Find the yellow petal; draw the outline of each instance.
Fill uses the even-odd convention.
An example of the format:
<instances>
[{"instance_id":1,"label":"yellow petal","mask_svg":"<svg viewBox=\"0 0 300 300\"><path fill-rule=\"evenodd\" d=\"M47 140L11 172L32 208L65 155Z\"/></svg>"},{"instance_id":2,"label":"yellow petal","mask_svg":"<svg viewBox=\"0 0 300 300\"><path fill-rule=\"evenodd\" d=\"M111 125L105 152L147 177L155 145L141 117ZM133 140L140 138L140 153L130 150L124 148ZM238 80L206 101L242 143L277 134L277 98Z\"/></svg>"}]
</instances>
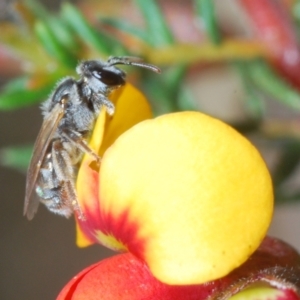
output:
<instances>
[{"instance_id":1,"label":"yellow petal","mask_svg":"<svg viewBox=\"0 0 300 300\"><path fill-rule=\"evenodd\" d=\"M230 296L230 300L273 300L288 299L289 297L290 296L284 294L287 293L287 290L282 289L282 290L274 288L275 287L265 286L256 286L245 289L231 297Z\"/></svg>"},{"instance_id":2,"label":"yellow petal","mask_svg":"<svg viewBox=\"0 0 300 300\"><path fill-rule=\"evenodd\" d=\"M265 235L271 220L273 205L273 195L270 175L258 151L242 136L231 127L218 120L197 112L183 112L162 116L158 118L142 122L119 137L104 155L100 172L100 185L101 213L104 219L109 220L106 230L116 237L132 252L146 261L155 277L167 284L190 284L203 283L224 276L244 262L257 248Z\"/></svg>"},{"instance_id":3,"label":"yellow petal","mask_svg":"<svg viewBox=\"0 0 300 300\"><path fill-rule=\"evenodd\" d=\"M95 243L94 232L98 227L99 219L99 214L98 187L98 170L94 161L94 158L89 155L85 155L79 169L76 186L79 205L85 217L84 221L76 219L76 244L80 247L85 247ZM103 109L98 117L89 146L96 151L96 150L100 148L103 140L105 123L107 117L105 108Z\"/></svg>"},{"instance_id":4,"label":"yellow petal","mask_svg":"<svg viewBox=\"0 0 300 300\"><path fill-rule=\"evenodd\" d=\"M104 151L114 142L116 138L131 127L143 120L151 118L152 114L150 106L143 94L129 83L113 92L110 99L115 105L115 114L112 116L107 115L105 108L102 109L96 123L90 140L89 145L101 157ZM104 236L101 232L101 227L102 223L99 208L98 185L98 170L93 157L89 155L85 155L80 167L77 179L77 192L79 204L86 218L85 221L76 220L77 242L78 246L83 247L87 246L98 240L98 236Z\"/></svg>"},{"instance_id":5,"label":"yellow petal","mask_svg":"<svg viewBox=\"0 0 300 300\"><path fill-rule=\"evenodd\" d=\"M108 117L106 124L104 137L103 142L98 152L101 157L105 151L116 139L119 136L130 128L134 125L144 120L152 118L152 114L150 106L143 94L140 91L130 84L127 83L125 86L117 90L112 96L112 102L116 102L116 106L115 113L112 117Z\"/></svg>"}]
</instances>

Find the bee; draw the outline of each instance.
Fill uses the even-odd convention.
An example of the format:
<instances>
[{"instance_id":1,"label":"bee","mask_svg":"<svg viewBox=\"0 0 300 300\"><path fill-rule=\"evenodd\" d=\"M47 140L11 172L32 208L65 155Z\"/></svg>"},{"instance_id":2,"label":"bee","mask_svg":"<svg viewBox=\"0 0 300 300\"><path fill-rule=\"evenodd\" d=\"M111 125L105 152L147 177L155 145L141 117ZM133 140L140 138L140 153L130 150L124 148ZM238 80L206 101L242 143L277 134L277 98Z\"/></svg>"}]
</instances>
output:
<instances>
[{"instance_id":1,"label":"bee","mask_svg":"<svg viewBox=\"0 0 300 300\"><path fill-rule=\"evenodd\" d=\"M71 216L74 211L80 220L86 219L78 203L75 186L75 180L80 162L84 153L90 154L99 165L101 159L96 152L90 148L87 142L99 113L104 106L109 115L114 115L114 105L108 98L111 92L125 84L126 73L114 65L130 65L145 68L159 73L160 69L153 65L145 63L138 58L122 56L124 57L110 57L107 61L95 60L82 61L76 68L79 77L78 81L71 77L67 77L61 80L52 94L41 106L42 113L44 118L42 125L34 146L32 158L27 173L24 213L30 221L34 216L41 201L52 212L67 217Z\"/></svg>"}]
</instances>

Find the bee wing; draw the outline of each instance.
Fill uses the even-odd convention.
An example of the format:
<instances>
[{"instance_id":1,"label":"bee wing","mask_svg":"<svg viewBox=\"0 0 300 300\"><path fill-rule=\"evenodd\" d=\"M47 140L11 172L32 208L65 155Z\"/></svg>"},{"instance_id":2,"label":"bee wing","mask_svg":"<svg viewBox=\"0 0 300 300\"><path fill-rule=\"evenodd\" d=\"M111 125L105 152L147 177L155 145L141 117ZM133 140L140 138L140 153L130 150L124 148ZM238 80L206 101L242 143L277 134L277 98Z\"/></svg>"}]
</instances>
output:
<instances>
[{"instance_id":1,"label":"bee wing","mask_svg":"<svg viewBox=\"0 0 300 300\"><path fill-rule=\"evenodd\" d=\"M39 200L38 197L31 197L34 190L39 173L41 166L43 160L48 147L51 140L58 126L58 125L64 114L64 110L62 106L58 102L54 107L51 112L44 120L40 131L37 138L34 146L32 158L27 172L26 184L26 188L24 208L24 216L25 214L30 221L36 212L39 204Z\"/></svg>"}]
</instances>

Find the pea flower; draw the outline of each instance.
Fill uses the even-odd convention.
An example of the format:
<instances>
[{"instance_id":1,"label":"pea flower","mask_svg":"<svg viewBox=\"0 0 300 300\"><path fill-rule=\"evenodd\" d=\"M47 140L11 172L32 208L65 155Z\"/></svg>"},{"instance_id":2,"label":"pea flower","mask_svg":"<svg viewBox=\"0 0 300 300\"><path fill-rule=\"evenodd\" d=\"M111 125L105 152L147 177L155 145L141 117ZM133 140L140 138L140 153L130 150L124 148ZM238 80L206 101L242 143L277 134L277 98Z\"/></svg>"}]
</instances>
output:
<instances>
[{"instance_id":1,"label":"pea flower","mask_svg":"<svg viewBox=\"0 0 300 300\"><path fill-rule=\"evenodd\" d=\"M299 256L297 252L285 243L276 239L267 237L248 261L236 269L227 276L204 284L188 285L168 285L157 280L151 273L148 267L140 260L133 255L129 253L117 255L93 265L82 271L67 284L58 296L57 300L101 299L108 300L155 300L159 299L168 300L196 300L209 299L256 300L296 300L300 298L299 295L300 285L299 281L300 275L300 265Z\"/></svg>"},{"instance_id":2,"label":"pea flower","mask_svg":"<svg viewBox=\"0 0 300 300\"><path fill-rule=\"evenodd\" d=\"M93 299L92 295L102 295L100 299L204 299L213 296L213 291L225 292L240 280L240 275L252 279L243 286L261 279L257 274L263 269L257 267L261 253L274 256L269 238L263 242L272 217L273 205L273 195L271 179L265 163L253 145L231 127L218 120L198 112L184 112L169 114L152 119L150 107L143 95L128 83L111 97L117 109L112 119L103 110L98 119L90 143L102 158L100 169L89 156L84 157L78 174L77 187L79 203L86 217L85 221L76 218L77 232L77 245L84 247L96 242L115 250L129 253L117 256L90 267L74 278L61 293L58 299ZM134 298L130 292L133 284L143 286ZM75 292L80 285L85 292L81 295ZM299 257L295 254L298 270L299 275ZM276 289L274 299L281 298ZM252 270L257 280L250 278ZM293 286L293 295L297 294L297 288ZM158 290L159 297L153 297Z\"/></svg>"}]
</instances>

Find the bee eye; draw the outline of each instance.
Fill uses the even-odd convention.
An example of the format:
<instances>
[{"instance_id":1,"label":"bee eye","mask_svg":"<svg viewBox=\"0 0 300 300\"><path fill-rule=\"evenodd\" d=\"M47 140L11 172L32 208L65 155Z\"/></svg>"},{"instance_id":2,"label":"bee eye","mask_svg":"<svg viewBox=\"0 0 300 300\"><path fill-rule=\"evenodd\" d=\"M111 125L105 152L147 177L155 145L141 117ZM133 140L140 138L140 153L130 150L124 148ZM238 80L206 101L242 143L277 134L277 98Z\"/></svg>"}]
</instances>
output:
<instances>
[{"instance_id":1,"label":"bee eye","mask_svg":"<svg viewBox=\"0 0 300 300\"><path fill-rule=\"evenodd\" d=\"M121 75L117 74L116 74L113 72L105 70L101 69L103 70L97 71L93 71L92 73L94 77L95 77L105 84L109 86L115 86L124 84L125 82Z\"/></svg>"}]
</instances>

